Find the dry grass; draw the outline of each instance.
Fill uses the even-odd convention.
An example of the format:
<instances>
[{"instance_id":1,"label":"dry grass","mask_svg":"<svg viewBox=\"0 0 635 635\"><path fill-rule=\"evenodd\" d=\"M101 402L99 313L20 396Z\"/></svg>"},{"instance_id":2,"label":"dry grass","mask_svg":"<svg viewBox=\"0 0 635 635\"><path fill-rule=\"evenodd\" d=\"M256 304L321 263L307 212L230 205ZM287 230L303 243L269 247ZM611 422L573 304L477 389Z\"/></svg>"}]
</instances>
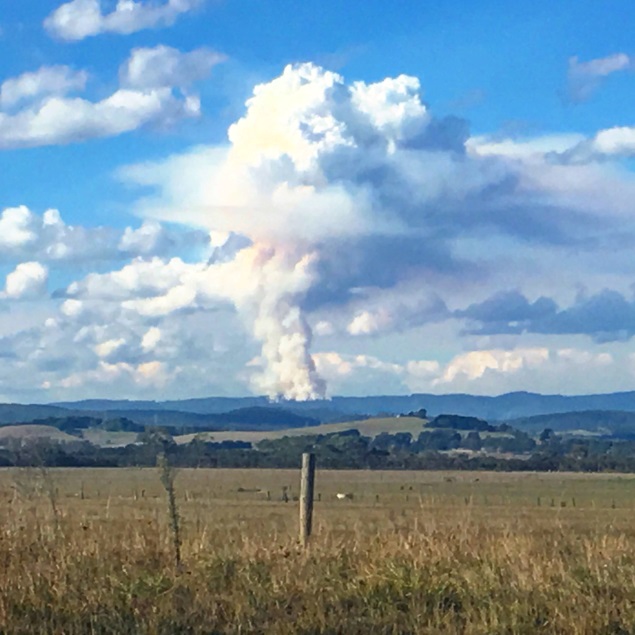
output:
<instances>
[{"instance_id":1,"label":"dry grass","mask_svg":"<svg viewBox=\"0 0 635 635\"><path fill-rule=\"evenodd\" d=\"M457 473L318 472L314 540L305 553L296 546L297 504L280 502L283 486L291 498L297 494L298 473L285 471L181 470L175 481L181 523L181 567L174 567L173 536L163 487L157 470L8 470L0 472L0 500L4 502L0 528L0 633L485 633L635 633L635 479L628 476L600 476ZM353 492L353 501L336 501L337 491Z\"/></svg>"},{"instance_id":2,"label":"dry grass","mask_svg":"<svg viewBox=\"0 0 635 635\"><path fill-rule=\"evenodd\" d=\"M32 424L14 425L0 427L0 441L5 442L11 439L27 440L42 439L47 439L53 441L62 442L77 441L77 438L62 431L52 426Z\"/></svg>"},{"instance_id":3,"label":"dry grass","mask_svg":"<svg viewBox=\"0 0 635 635\"><path fill-rule=\"evenodd\" d=\"M414 417L388 417L386 418L373 418L365 420L323 424L316 426L290 428L281 430L236 431L217 431L183 435L176 437L177 443L188 443L193 439L197 437L207 441L219 442L224 441L242 441L257 443L265 439L280 439L286 436L325 435L356 429L364 436L375 437L384 431L393 434L401 432L410 432L415 438L423 431L424 425L427 421Z\"/></svg>"}]
</instances>

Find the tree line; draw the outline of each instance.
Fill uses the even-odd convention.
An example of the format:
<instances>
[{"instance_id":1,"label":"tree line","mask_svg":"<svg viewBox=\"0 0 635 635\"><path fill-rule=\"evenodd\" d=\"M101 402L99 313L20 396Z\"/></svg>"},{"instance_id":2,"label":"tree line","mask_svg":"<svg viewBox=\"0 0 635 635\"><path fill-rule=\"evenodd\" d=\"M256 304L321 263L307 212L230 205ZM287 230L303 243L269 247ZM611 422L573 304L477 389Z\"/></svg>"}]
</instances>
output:
<instances>
[{"instance_id":1,"label":"tree line","mask_svg":"<svg viewBox=\"0 0 635 635\"><path fill-rule=\"evenodd\" d=\"M147 430L141 434L139 442L122 447L98 447L87 442L61 443L42 439L27 444L14 441L0 451L0 466L44 465L51 467L108 467L155 466L159 454L167 454L172 465L184 467L267 468L298 468L302 452L314 452L322 469L384 469L407 470L452 469L517 471L635 471L635 441L598 438L576 438L559 435L546 428L536 439L516 429L501 431L456 430L450 427L425 430L416 436L409 433L383 433L373 438L362 435L356 430L323 435L310 434L262 441L254 447L251 443L237 441L209 442L197 438L186 444L177 444L170 433L157 429Z\"/></svg>"}]
</instances>

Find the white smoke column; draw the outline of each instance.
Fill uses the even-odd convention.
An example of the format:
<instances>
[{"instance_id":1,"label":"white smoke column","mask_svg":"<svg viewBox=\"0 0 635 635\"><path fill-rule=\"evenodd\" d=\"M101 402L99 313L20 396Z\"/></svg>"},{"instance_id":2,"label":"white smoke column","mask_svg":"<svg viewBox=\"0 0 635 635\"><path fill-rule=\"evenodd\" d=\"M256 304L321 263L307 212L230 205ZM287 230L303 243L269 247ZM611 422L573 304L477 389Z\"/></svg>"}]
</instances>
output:
<instances>
[{"instance_id":1,"label":"white smoke column","mask_svg":"<svg viewBox=\"0 0 635 635\"><path fill-rule=\"evenodd\" d=\"M325 396L325 385L317 373L310 353L311 331L303 309L307 293L319 283L318 263L329 265L328 257L365 237L412 235L413 212L415 186L402 186L403 180L419 180L425 171L417 162L417 146L431 119L419 98L419 80L404 75L368 85L358 81L348 86L341 76L311 64L287 66L280 77L255 87L244 116L228 129L229 146L208 150L204 157L195 159L191 169L176 165L179 181L164 174L152 181L171 198L147 203L142 212L146 217L204 226L215 233L247 237L252 245L239 251L231 262L214 264L206 293L229 298L262 345L261 363L264 369L253 385L273 397L308 400ZM203 162L207 178L203 183L195 177ZM148 185L147 173L141 172L138 181Z\"/></svg>"},{"instance_id":2,"label":"white smoke column","mask_svg":"<svg viewBox=\"0 0 635 635\"><path fill-rule=\"evenodd\" d=\"M374 154L383 163L403 139L418 134L428 122L428 115L418 96L419 80L403 76L371 85L359 83L347 87L342 77L310 64L287 67L279 78L255 88L253 97L247 102L247 114L229 129L231 148L210 183L208 199L211 203L213 227L249 236L254 245L240 253L233 264L242 266L244 275L251 281L246 294L240 284L229 292L240 313L252 324L255 337L262 342L263 373L254 378L254 386L271 396L299 400L323 398L327 387L317 372L310 351L312 333L302 309L303 298L317 280L316 265L321 257L321 247L324 242L386 230L386 220L374 214L372 188L353 185L355 171L372 164ZM334 178L324 170L333 161L342 163L341 173Z\"/></svg>"},{"instance_id":3,"label":"white smoke column","mask_svg":"<svg viewBox=\"0 0 635 635\"><path fill-rule=\"evenodd\" d=\"M312 334L298 302L314 282L314 271L315 257L311 254L299 255L279 247L254 245L241 251L237 258L227 266L231 267L238 266L236 273L247 280L246 286L238 283L229 294L239 311L250 323L255 337L262 342L262 358L263 372L253 377L252 382L257 392L263 392L273 399L282 398L301 401L324 398L326 386L316 371L314 362L309 352Z\"/></svg>"}]
</instances>

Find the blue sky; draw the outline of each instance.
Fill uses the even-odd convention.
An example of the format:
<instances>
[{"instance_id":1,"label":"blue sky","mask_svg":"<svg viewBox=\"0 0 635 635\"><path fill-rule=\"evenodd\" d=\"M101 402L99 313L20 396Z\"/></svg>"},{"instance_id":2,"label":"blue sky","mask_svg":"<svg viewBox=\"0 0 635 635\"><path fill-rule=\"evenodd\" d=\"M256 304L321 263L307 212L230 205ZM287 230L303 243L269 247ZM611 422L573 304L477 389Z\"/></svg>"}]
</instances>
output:
<instances>
[{"instance_id":1,"label":"blue sky","mask_svg":"<svg viewBox=\"0 0 635 635\"><path fill-rule=\"evenodd\" d=\"M635 61L629 26L635 15L632 2L441 2L193 0L73 0L65 3L0 1L0 279L0 399L15 401L48 401L96 396L157 398L258 393L302 399L326 395L457 391L492 394L513 390L577 393L632 389L635 385L634 217Z\"/></svg>"}]
</instances>

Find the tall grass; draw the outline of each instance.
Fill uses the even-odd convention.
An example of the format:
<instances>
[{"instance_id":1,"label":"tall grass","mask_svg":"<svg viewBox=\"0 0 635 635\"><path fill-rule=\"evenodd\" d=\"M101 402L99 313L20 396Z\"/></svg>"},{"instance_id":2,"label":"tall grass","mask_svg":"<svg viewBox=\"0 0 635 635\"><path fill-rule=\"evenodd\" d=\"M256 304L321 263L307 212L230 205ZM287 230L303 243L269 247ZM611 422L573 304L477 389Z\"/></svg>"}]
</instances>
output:
<instances>
[{"instance_id":1,"label":"tall grass","mask_svg":"<svg viewBox=\"0 0 635 635\"><path fill-rule=\"evenodd\" d=\"M635 524L615 523L603 512L590 523L576 522L584 510L555 509L549 517L528 512L503 519L466 505L446 514L442 499L435 508L381 508L381 519L369 524L370 507L362 505L316 509L316 527L310 548L302 551L295 540L295 509L292 504L247 502L237 505L208 500L214 511L198 515L204 501L182 506L181 568L175 568L172 522L161 498L145 501L108 494L112 504L106 517L106 500L92 498L88 486L86 501L75 495L57 499L57 531L50 530L55 519L45 490L37 500L5 497L0 526L0 633L277 633L437 633L509 634L522 633L622 634L635 632Z\"/></svg>"},{"instance_id":2,"label":"tall grass","mask_svg":"<svg viewBox=\"0 0 635 635\"><path fill-rule=\"evenodd\" d=\"M168 514L169 524L171 531L174 560L175 566L178 571L181 567L181 541L180 518L177 505L176 498L175 482L176 474L175 468L170 464L166 453L161 453L158 457L158 466L160 474L160 480L166 492L168 500Z\"/></svg>"}]
</instances>

